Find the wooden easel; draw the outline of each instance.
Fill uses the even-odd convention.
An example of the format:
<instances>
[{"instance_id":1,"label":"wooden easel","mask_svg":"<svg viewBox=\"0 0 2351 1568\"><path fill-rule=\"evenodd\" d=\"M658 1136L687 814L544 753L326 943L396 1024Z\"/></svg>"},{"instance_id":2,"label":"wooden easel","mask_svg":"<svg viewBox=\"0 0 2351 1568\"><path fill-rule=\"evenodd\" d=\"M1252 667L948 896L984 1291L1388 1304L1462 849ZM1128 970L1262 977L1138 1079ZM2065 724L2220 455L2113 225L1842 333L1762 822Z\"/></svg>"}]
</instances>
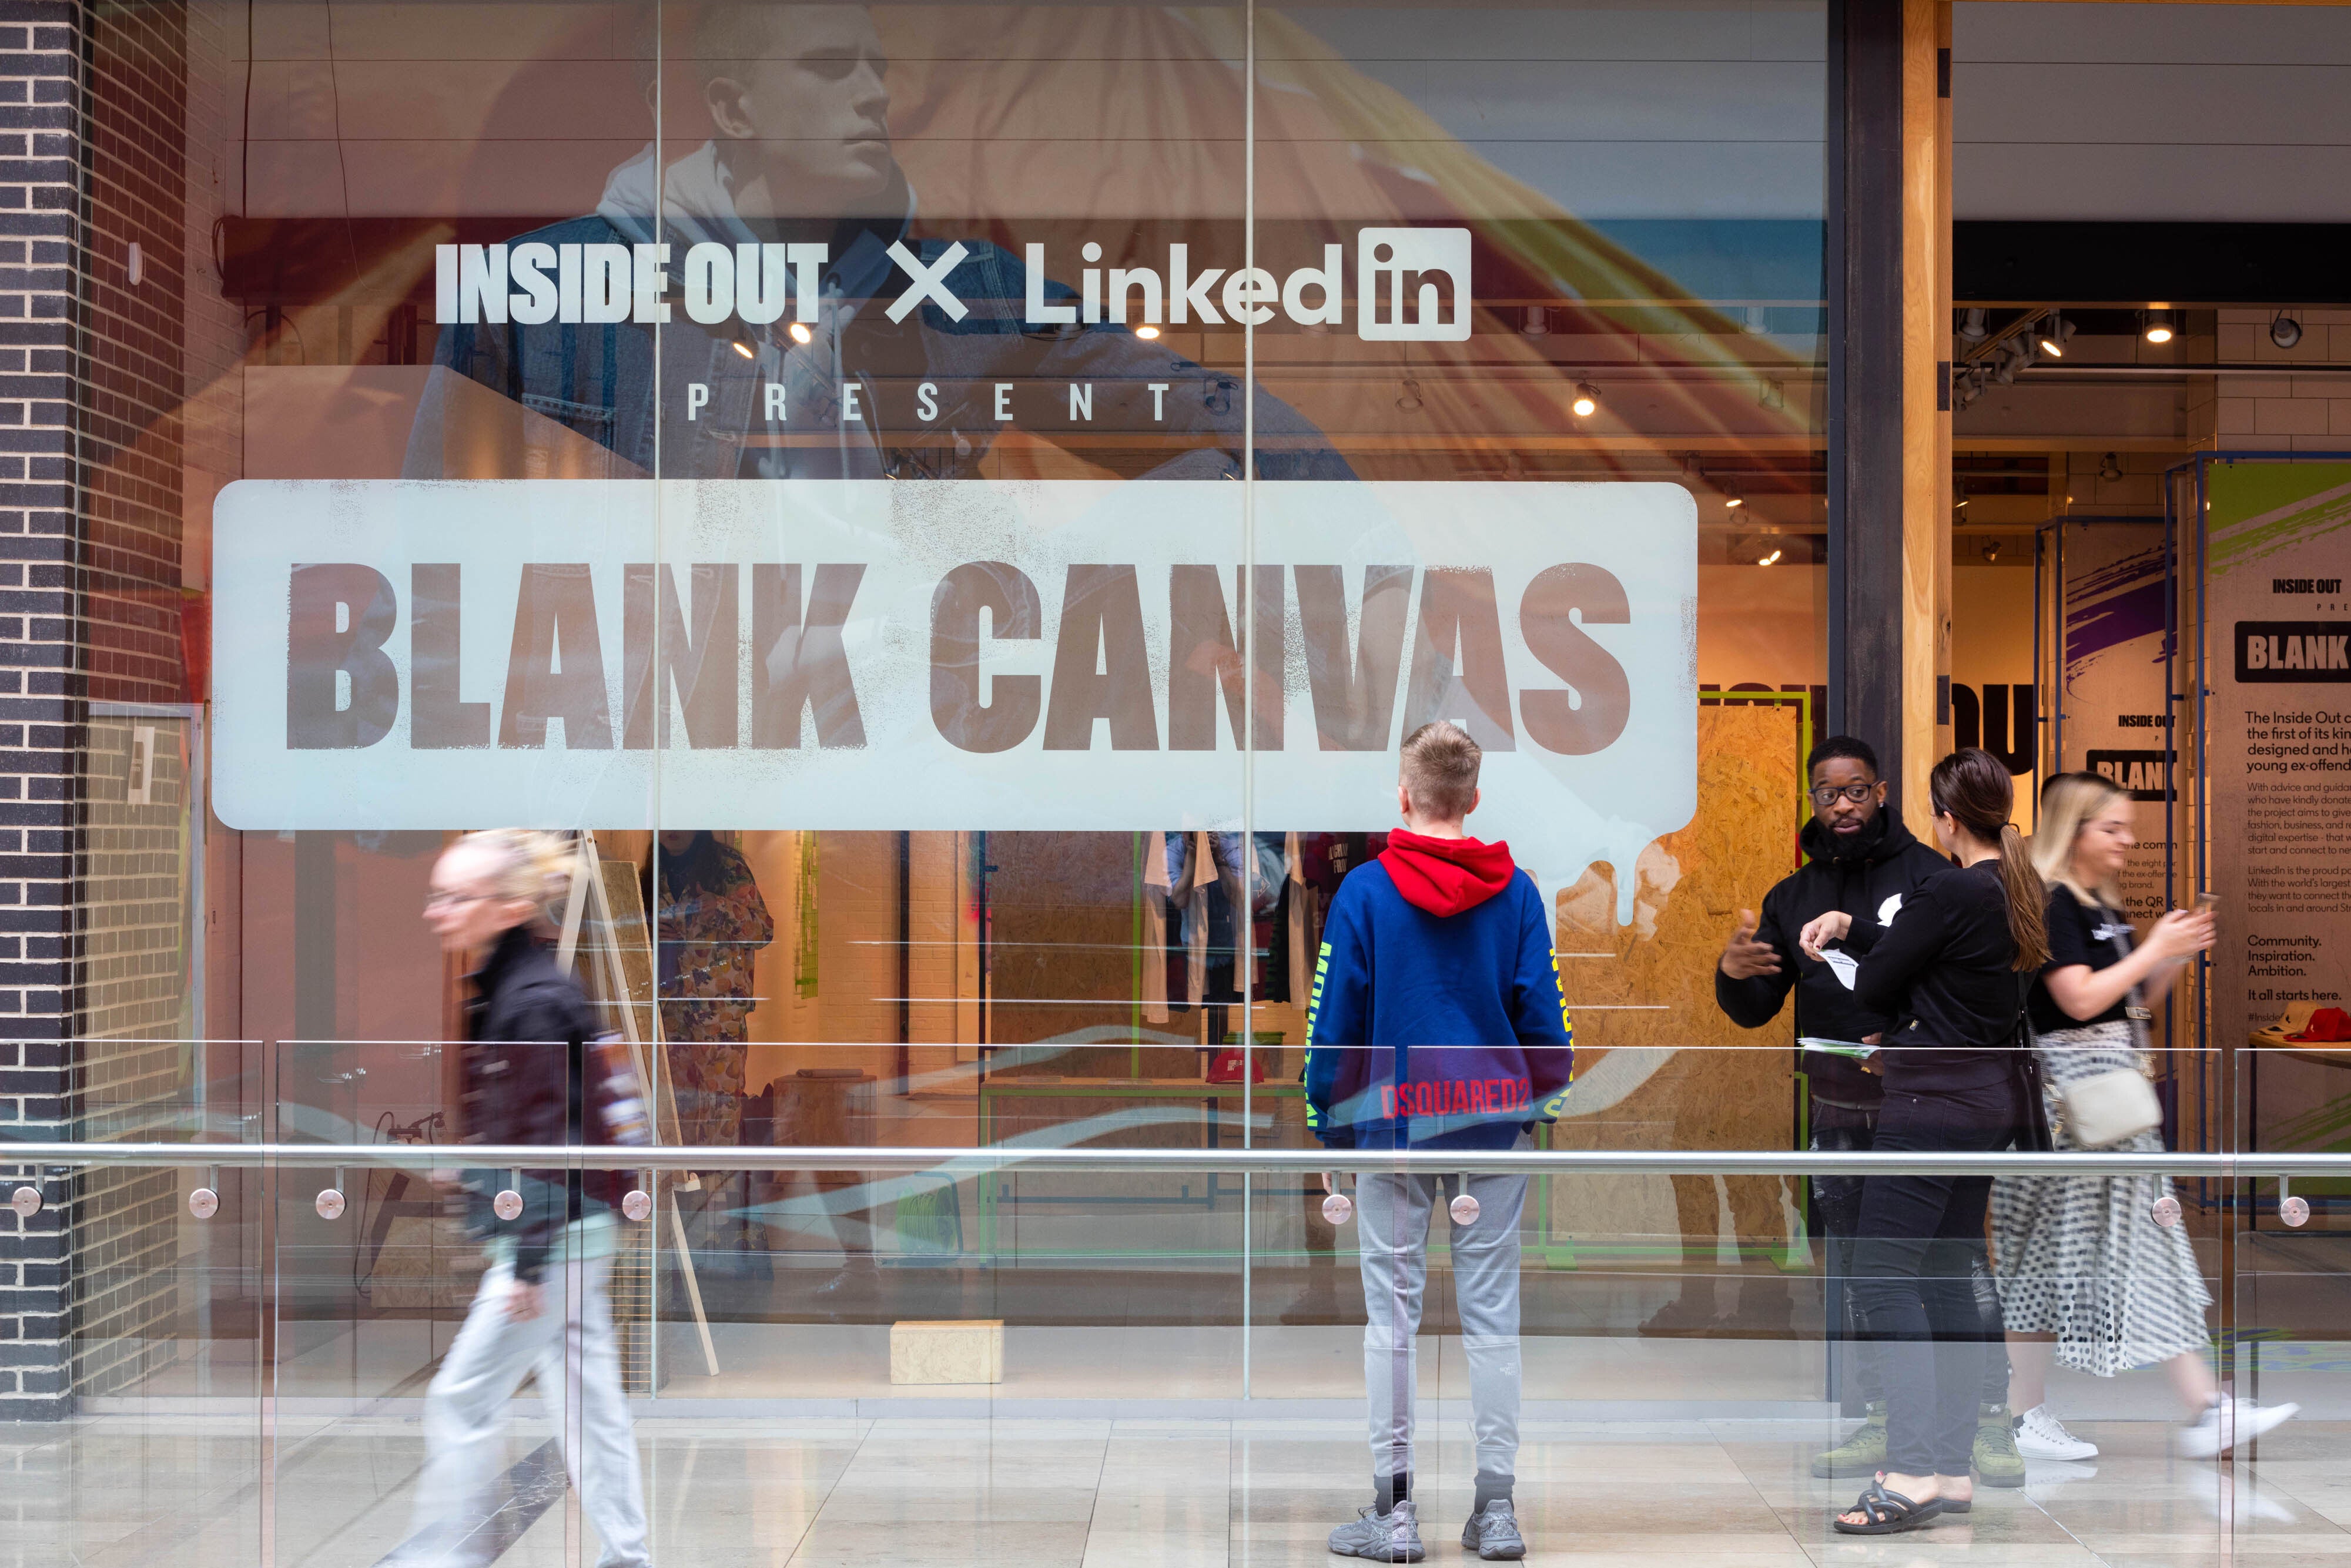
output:
<instances>
[{"instance_id":1,"label":"wooden easel","mask_svg":"<svg viewBox=\"0 0 2351 1568\"><path fill-rule=\"evenodd\" d=\"M675 1147L682 1142L674 1103L648 1070L646 1032L656 1048L662 1038L657 990L650 972L646 983L649 1030L640 1030L636 1009L639 1004L619 953L611 944L591 945L600 982L619 1016L633 1071L647 1094L658 1142ZM573 970L581 928L592 900L595 917L608 933L619 930L593 832L582 831L577 837L578 857L564 908L557 955L559 968L568 976ZM664 1194L673 1225L674 1244L708 1375L718 1376L719 1366L674 1183ZM647 926L648 951L654 937Z\"/></svg>"}]
</instances>

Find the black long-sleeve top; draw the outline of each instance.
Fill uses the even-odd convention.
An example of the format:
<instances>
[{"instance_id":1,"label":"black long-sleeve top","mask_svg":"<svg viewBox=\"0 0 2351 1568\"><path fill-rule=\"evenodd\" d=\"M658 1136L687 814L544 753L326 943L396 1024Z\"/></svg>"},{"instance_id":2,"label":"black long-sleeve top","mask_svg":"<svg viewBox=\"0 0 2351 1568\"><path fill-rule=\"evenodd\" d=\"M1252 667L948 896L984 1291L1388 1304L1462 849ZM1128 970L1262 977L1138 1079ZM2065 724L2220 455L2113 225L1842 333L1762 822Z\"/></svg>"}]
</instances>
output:
<instances>
[{"instance_id":1,"label":"black long-sleeve top","mask_svg":"<svg viewBox=\"0 0 2351 1568\"><path fill-rule=\"evenodd\" d=\"M1996 861L1942 872L1924 883L1882 931L1856 926L1846 945L1859 961L1855 997L1863 1007L1886 1013L1896 1019L1878 1055L1888 1092L1928 1092L1989 1086L2015 1070L2009 1052L2016 1045L2022 992L2013 966L2017 954Z\"/></svg>"}]
</instances>

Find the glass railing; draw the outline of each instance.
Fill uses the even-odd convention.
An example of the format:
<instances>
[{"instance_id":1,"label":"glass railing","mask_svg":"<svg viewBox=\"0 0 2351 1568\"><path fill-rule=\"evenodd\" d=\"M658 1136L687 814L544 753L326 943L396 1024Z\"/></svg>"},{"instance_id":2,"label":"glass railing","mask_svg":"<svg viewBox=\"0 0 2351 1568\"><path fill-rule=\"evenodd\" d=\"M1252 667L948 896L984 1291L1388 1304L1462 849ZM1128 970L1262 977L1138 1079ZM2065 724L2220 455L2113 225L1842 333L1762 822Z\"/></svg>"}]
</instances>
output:
<instances>
[{"instance_id":1,"label":"glass railing","mask_svg":"<svg viewBox=\"0 0 2351 1568\"><path fill-rule=\"evenodd\" d=\"M1761 1562L1968 1549L2004 1560L2219 1562L2230 1554L2333 1552L2342 1270L2330 1253L2351 1160L2320 1137L2237 1155L1640 1149L1553 1134L1548 1147L1403 1155L1242 1142L1206 1083L1179 1139L1118 1130L978 1147L890 1140L856 1084L814 1121L845 1141L724 1148L448 1145L426 1122L445 1062L392 1052L362 1080L342 1072L343 1048L287 1046L277 1059L277 1139L20 1143L5 1152L24 1284L59 1310L20 1317L16 1393L57 1392L66 1424L11 1429L44 1483L16 1492L22 1526L164 1563L630 1562L640 1526L651 1561L1313 1561L1376 1495L1371 1407L1417 1407L1408 1490L1429 1552L1445 1554L1505 1469L1530 1549ZM1933 1281L1932 1345L1852 1329L1844 1297L1889 1307L1887 1253L1847 1252L1823 1227L1823 1183L1995 1176L1990 1226L1917 1264ZM1893 1457L1872 1403L1919 1410L1918 1378L1965 1395L1971 1505L1889 1545L1838 1532L1833 1520ZM534 1317L476 1299L543 1251ZM2041 1408L2017 1459L2004 1406L2015 1378ZM2187 1400L2208 1386L2245 1401L2200 1434ZM2054 1343L2005 1342L1991 1301L2016 1322L2054 1322ZM1770 1199L1776 1228L1739 1216Z\"/></svg>"},{"instance_id":2,"label":"glass railing","mask_svg":"<svg viewBox=\"0 0 2351 1568\"><path fill-rule=\"evenodd\" d=\"M2243 1169L2276 1177L2213 1185L2198 1195L2230 1243L2228 1314L2217 1337L2218 1370L2238 1395L2271 1409L2297 1406L2296 1417L2239 1450L2232 1504L2234 1534L2261 1552L2325 1550L2343 1539L2335 1481L2351 1420L2351 1042L2329 1040L2325 1019L2311 1029L2306 1006L2252 1036L2255 1044L2211 1053L2217 1096L2234 1109Z\"/></svg>"}]
</instances>

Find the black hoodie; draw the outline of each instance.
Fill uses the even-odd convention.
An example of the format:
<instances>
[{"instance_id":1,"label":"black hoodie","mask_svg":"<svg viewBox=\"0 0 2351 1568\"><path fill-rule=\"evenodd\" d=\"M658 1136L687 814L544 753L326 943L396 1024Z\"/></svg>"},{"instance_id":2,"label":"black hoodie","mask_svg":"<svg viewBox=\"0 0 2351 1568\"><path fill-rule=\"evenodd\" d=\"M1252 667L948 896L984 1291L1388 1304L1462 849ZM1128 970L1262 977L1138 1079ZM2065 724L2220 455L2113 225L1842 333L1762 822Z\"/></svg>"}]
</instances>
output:
<instances>
[{"instance_id":1,"label":"black hoodie","mask_svg":"<svg viewBox=\"0 0 2351 1568\"><path fill-rule=\"evenodd\" d=\"M1807 863L1768 891L1762 904L1755 939L1769 944L1779 956L1779 973L1743 979L1729 978L1718 966L1715 979L1718 1002L1726 1015L1745 1029L1761 1028L1776 1017L1792 987L1797 988L1797 1033L1855 1041L1892 1027L1893 1019L1863 1007L1827 964L1803 956L1796 944L1803 925L1821 914L1838 909L1852 915L1856 932L1879 926L1926 879L1951 868L1948 859L1917 841L1888 806L1849 843L1840 843L1816 817L1807 822L1799 838ZM1882 1082L1848 1058L1810 1051L1804 1064L1815 1099L1853 1109L1874 1109L1883 1098Z\"/></svg>"}]
</instances>

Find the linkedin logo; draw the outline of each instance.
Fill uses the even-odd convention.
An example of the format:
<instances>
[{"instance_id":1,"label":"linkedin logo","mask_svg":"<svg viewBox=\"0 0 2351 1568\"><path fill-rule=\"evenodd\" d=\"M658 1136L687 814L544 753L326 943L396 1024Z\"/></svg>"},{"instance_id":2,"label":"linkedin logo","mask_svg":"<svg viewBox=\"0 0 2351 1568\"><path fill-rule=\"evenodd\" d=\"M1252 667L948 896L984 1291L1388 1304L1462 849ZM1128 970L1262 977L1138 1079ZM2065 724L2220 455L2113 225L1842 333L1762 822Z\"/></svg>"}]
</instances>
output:
<instances>
[{"instance_id":1,"label":"linkedin logo","mask_svg":"<svg viewBox=\"0 0 2351 1568\"><path fill-rule=\"evenodd\" d=\"M1357 331L1363 340L1388 341L1464 341L1471 336L1469 300L1471 235L1467 228L1364 227L1358 235Z\"/></svg>"}]
</instances>

